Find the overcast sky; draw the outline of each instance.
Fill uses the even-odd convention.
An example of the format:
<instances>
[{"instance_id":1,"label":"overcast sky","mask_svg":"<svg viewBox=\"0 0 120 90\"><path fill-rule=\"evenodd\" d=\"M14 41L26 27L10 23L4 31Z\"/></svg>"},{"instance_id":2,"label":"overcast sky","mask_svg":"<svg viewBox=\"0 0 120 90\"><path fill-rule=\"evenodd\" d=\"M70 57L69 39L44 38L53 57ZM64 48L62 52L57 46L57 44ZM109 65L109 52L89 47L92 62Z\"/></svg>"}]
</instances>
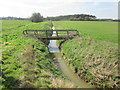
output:
<instances>
[{"instance_id":1,"label":"overcast sky","mask_svg":"<svg viewBox=\"0 0 120 90\"><path fill-rule=\"evenodd\" d=\"M110 18L117 19L118 17L118 1L120 0L1 0L0 3L0 17L14 16L15 17L22 17L24 18L29 17L33 14L31 13L38 12L45 17L50 16L52 16L66 15L73 14L89 14L97 16L97 18Z\"/></svg>"}]
</instances>

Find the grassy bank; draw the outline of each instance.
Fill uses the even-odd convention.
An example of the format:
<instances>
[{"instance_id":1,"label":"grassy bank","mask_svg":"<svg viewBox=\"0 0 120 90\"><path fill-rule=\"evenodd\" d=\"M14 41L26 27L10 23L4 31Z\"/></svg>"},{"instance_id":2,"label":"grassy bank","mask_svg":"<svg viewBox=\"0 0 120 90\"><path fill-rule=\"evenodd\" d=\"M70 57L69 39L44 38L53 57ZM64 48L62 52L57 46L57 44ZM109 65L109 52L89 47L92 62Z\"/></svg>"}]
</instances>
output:
<instances>
[{"instance_id":1,"label":"grassy bank","mask_svg":"<svg viewBox=\"0 0 120 90\"><path fill-rule=\"evenodd\" d=\"M61 50L67 63L71 65L73 69L78 75L79 76L87 82L88 82L96 86L96 87L105 88L110 88L119 87L119 83L118 64L118 43L117 45L118 39L118 34L117 30L118 27L116 22L88 22L70 21L57 21L59 22L54 22L55 28L56 29L75 29L79 31L81 37L77 37L71 40L69 40L64 43L63 44Z\"/></svg>"},{"instance_id":2,"label":"grassy bank","mask_svg":"<svg viewBox=\"0 0 120 90\"><path fill-rule=\"evenodd\" d=\"M2 48L2 57L0 57L2 60L1 68L2 70L2 76L0 79L2 80L2 84L1 88L42 88L40 87L47 88L53 88L66 87L66 88L71 85L71 83L65 80L63 79L65 79L61 72L56 68L52 62L52 59L47 47L46 47L44 43L32 38L28 38L26 37L22 34L23 30L30 29L30 30L34 29L45 30L49 30L51 29L50 24L51 26L51 22L33 23L28 21L6 20L4 22L3 20L2 37L2 41L0 45ZM56 83L57 80L57 85Z\"/></svg>"}]
</instances>

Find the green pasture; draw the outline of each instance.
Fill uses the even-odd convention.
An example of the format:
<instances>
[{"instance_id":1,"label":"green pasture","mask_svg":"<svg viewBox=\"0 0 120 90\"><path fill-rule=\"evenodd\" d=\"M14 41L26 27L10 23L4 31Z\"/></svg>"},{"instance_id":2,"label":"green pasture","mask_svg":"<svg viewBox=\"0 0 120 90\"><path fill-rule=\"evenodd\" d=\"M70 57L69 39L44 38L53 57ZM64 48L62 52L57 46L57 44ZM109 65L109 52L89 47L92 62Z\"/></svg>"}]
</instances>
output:
<instances>
[{"instance_id":1,"label":"green pasture","mask_svg":"<svg viewBox=\"0 0 120 90\"><path fill-rule=\"evenodd\" d=\"M79 31L80 35L84 36L88 36L96 40L101 40L108 41L116 43L118 42L118 23L116 22L106 22L90 21L54 21L55 29L74 29Z\"/></svg>"}]
</instances>

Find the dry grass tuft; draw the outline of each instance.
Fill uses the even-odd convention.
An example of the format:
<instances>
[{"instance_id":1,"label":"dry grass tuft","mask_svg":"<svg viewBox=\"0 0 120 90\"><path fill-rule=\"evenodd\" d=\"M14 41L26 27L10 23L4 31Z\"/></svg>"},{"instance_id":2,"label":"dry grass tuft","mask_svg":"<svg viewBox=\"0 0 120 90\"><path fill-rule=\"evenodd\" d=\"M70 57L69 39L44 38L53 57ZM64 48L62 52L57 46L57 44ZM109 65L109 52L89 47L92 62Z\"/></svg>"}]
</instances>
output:
<instances>
[{"instance_id":1,"label":"dry grass tuft","mask_svg":"<svg viewBox=\"0 0 120 90\"><path fill-rule=\"evenodd\" d=\"M53 77L53 76L50 72L46 72L44 70L41 74L41 76L51 78L49 77Z\"/></svg>"},{"instance_id":2,"label":"dry grass tuft","mask_svg":"<svg viewBox=\"0 0 120 90\"><path fill-rule=\"evenodd\" d=\"M3 45L8 45L12 43L6 42L4 42Z\"/></svg>"},{"instance_id":3,"label":"dry grass tuft","mask_svg":"<svg viewBox=\"0 0 120 90\"><path fill-rule=\"evenodd\" d=\"M74 85L73 84L69 82L65 82L61 79L60 78L56 78L54 79L53 79L51 87L56 88L74 88Z\"/></svg>"}]
</instances>

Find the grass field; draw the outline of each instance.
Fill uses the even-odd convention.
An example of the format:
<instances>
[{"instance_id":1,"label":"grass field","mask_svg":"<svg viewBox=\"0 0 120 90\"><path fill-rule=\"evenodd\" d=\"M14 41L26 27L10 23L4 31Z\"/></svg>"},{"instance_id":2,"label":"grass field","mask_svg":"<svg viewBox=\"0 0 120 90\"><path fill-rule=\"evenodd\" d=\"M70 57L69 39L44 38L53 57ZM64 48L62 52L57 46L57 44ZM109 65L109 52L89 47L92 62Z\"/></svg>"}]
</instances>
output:
<instances>
[{"instance_id":1,"label":"grass field","mask_svg":"<svg viewBox=\"0 0 120 90\"><path fill-rule=\"evenodd\" d=\"M58 29L74 29L79 31L80 35L85 36L89 36L94 39L99 40L109 41L117 43L118 41L118 23L116 22L101 22L91 21L93 22L89 21L56 21L55 23L54 21L55 28Z\"/></svg>"},{"instance_id":2,"label":"grass field","mask_svg":"<svg viewBox=\"0 0 120 90\"><path fill-rule=\"evenodd\" d=\"M51 29L50 24L51 26L51 22L33 23L28 21L16 20L4 20L6 21L2 21L3 26L2 31L2 42L0 43L0 47L2 47L2 57L0 57L2 60L0 65L2 69L2 76L0 79L1 81L2 79L2 84L0 87L1 88L42 88L51 88L66 87L66 88L72 84L66 80L60 71L53 65L51 55L48 50L48 49L43 42L38 41L37 39L29 38L25 37L22 32L27 29L32 30L38 29L41 30L49 30ZM55 82L58 81L58 83L56 86Z\"/></svg>"},{"instance_id":3,"label":"grass field","mask_svg":"<svg viewBox=\"0 0 120 90\"><path fill-rule=\"evenodd\" d=\"M64 57L66 61L76 72L77 69L77 74L87 82L88 82L100 88L108 88L119 87L119 80L118 75L119 77L118 70L118 30L118 26L117 22L94 22L83 21L85 22L79 21L56 21L53 23L56 29L64 29L62 30L69 29L75 29L79 31L80 35L80 37L77 37L71 40L67 40L62 46L61 51L64 55Z\"/></svg>"},{"instance_id":4,"label":"grass field","mask_svg":"<svg viewBox=\"0 0 120 90\"><path fill-rule=\"evenodd\" d=\"M1 81L2 79L2 84L1 88L42 88L40 87L47 88L65 88L74 87L73 84L68 81L64 77L60 71L53 65L51 55L48 50L44 43L32 38L28 38L26 37L22 34L23 30L29 29L30 30L51 30L51 22L47 21L40 23L33 23L28 21L18 20L3 20L2 23L2 40L0 43L0 47L2 47L2 56L0 57L2 60L2 64L0 64L2 68L2 78L0 78ZM79 31L81 37L77 37L71 40L66 41L62 46L61 52L64 53L64 57L67 63L70 64L73 70L77 69L77 74L83 79L87 82L88 82L98 87L106 88L107 87L118 87L119 85L118 62L118 42L118 27L116 22L92 22L84 21L86 22L78 21L54 21L53 23L55 27L55 29L75 29Z\"/></svg>"}]
</instances>

